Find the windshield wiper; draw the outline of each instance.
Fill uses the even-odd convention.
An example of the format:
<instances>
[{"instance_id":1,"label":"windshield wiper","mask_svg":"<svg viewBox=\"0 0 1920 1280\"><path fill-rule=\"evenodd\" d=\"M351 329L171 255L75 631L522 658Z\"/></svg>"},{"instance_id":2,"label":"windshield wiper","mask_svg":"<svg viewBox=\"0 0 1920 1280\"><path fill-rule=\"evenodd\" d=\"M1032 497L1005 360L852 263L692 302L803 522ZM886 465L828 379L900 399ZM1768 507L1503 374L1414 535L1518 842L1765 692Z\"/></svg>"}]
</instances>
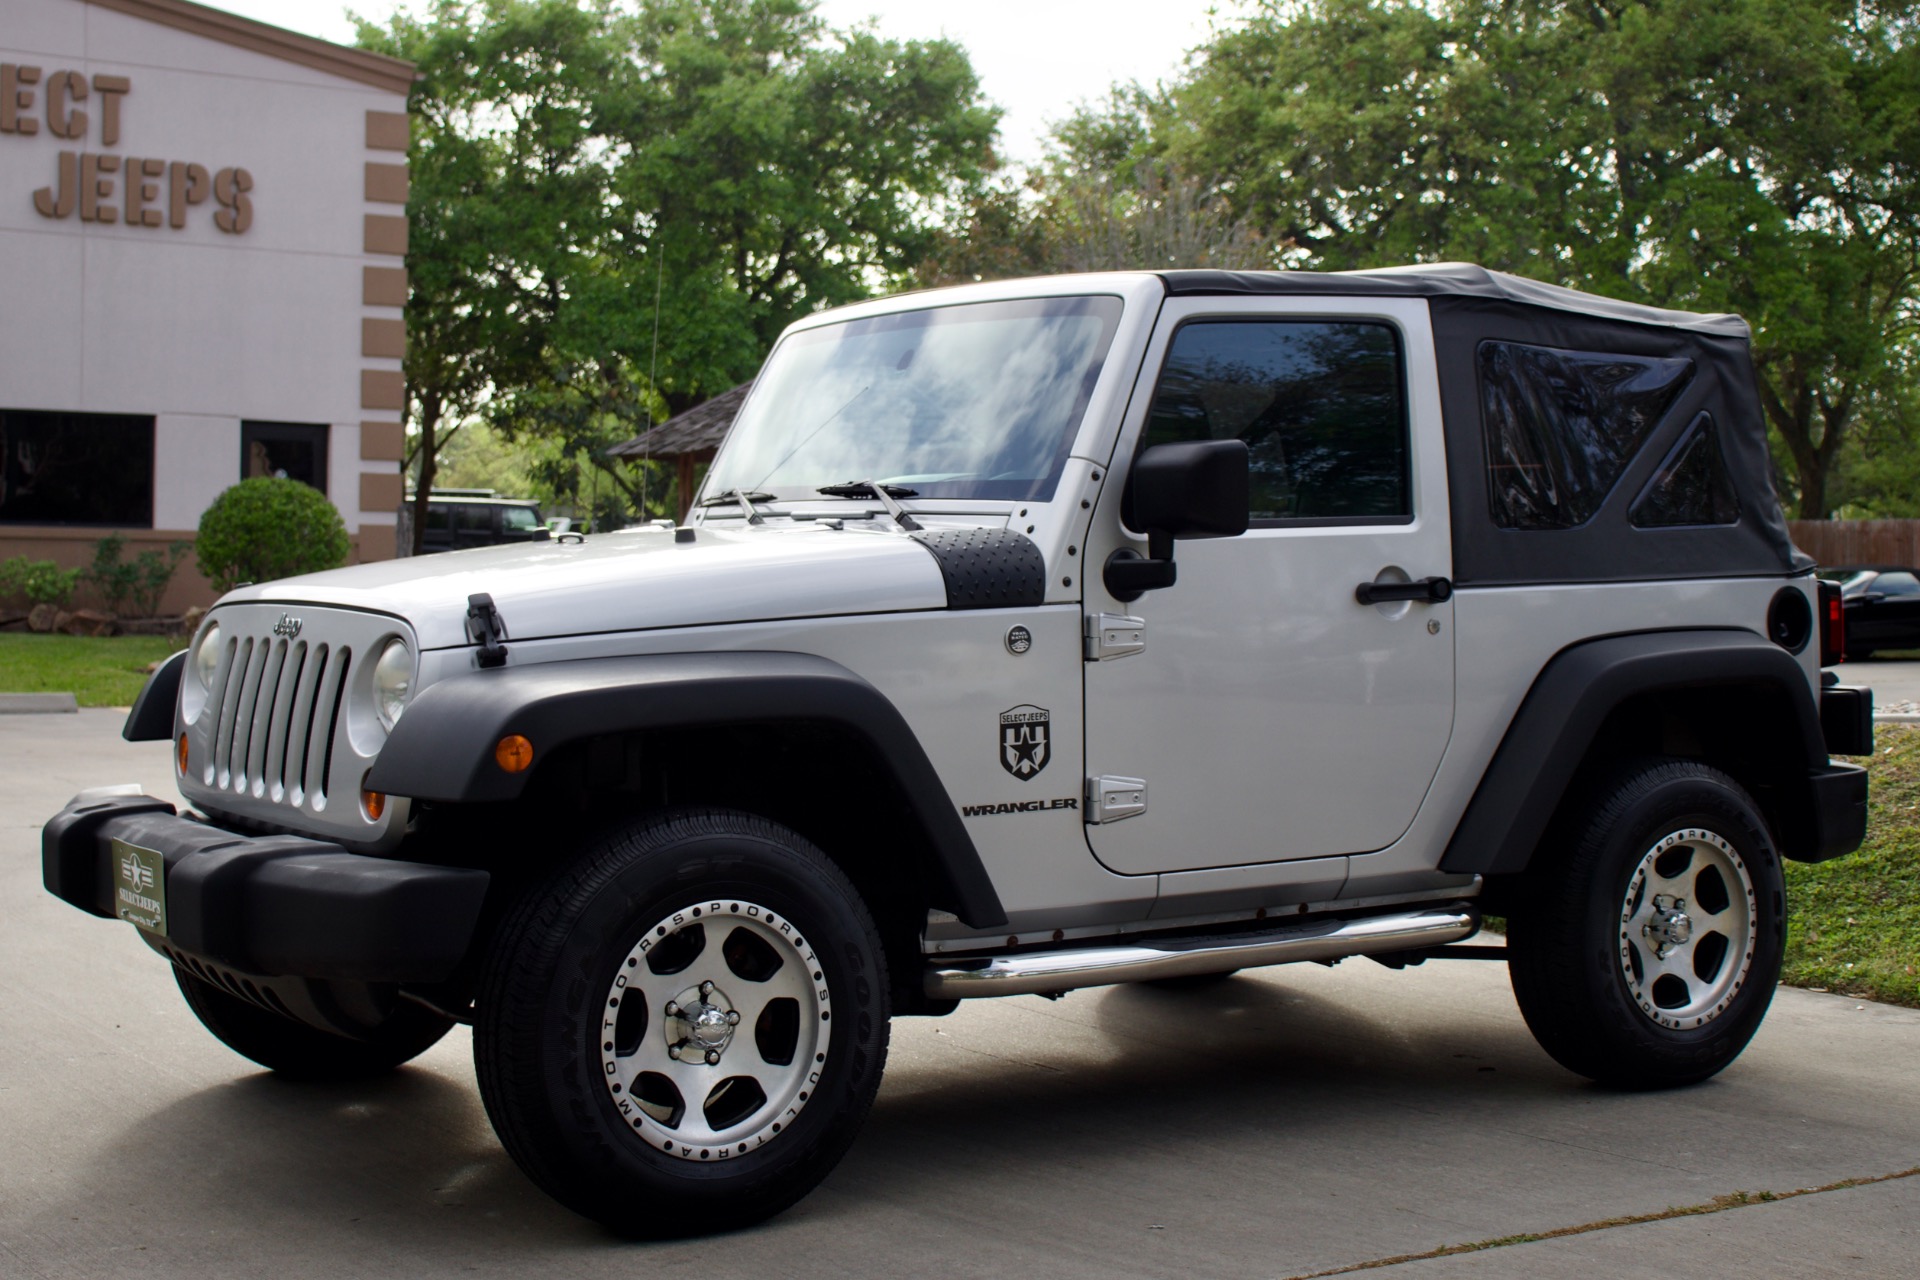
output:
<instances>
[{"instance_id":1,"label":"windshield wiper","mask_svg":"<svg viewBox=\"0 0 1920 1280\"><path fill-rule=\"evenodd\" d=\"M754 504L758 502L768 502L776 500L776 495L757 491L744 491L735 487L698 503L702 509L722 505L737 504L742 508L750 524L763 524L764 519Z\"/></svg>"},{"instance_id":2,"label":"windshield wiper","mask_svg":"<svg viewBox=\"0 0 1920 1280\"><path fill-rule=\"evenodd\" d=\"M866 480L819 487L816 492L826 496L847 497L871 496L876 497L901 529L909 531L921 530L921 525L899 505L895 498L918 496L918 490Z\"/></svg>"}]
</instances>

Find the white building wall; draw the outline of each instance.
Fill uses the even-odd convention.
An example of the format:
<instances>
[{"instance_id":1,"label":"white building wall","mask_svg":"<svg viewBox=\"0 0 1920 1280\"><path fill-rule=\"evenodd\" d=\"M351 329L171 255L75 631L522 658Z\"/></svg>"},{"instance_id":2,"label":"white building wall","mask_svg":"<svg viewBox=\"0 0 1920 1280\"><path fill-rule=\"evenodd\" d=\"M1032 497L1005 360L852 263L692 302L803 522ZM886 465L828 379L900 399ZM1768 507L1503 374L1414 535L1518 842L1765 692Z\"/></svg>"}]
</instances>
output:
<instances>
[{"instance_id":1,"label":"white building wall","mask_svg":"<svg viewBox=\"0 0 1920 1280\"><path fill-rule=\"evenodd\" d=\"M400 320L398 305L370 305L362 285L364 267L401 268L395 245L370 244L367 215L404 219L391 187L370 201L368 163L403 167L405 94L307 64L329 47L239 24L239 36L218 37L139 15L142 0L6 0L0 26L0 62L41 69L15 130L0 137L0 409L131 413L156 417L153 529L191 533L210 500L241 477L241 419L329 425L328 491L371 559L391 555L392 508L398 503L397 408L390 383L401 367L390 335L368 346L362 319ZM149 207L162 225L127 225L126 173L110 174L112 221L46 216L35 207L36 190L55 198L63 151L167 163ZM252 221L238 234L216 225L216 197L185 208L185 226L171 226L174 162L247 170ZM49 80L61 71L126 79L116 141L105 140L107 100L89 91L85 137L55 137L49 116ZM54 537L0 524L0 556L20 550L19 537ZM292 57L244 47L252 31ZM390 374L369 402L362 374Z\"/></svg>"}]
</instances>

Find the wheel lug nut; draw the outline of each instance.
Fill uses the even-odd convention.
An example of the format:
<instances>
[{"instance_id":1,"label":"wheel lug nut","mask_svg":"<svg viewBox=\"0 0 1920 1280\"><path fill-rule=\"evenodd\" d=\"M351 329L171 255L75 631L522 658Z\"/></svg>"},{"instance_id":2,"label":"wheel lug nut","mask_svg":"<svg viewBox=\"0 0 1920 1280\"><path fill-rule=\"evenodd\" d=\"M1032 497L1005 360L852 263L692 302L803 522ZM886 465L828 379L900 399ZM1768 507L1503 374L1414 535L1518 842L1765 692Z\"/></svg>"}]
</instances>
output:
<instances>
[{"instance_id":1,"label":"wheel lug nut","mask_svg":"<svg viewBox=\"0 0 1920 1280\"><path fill-rule=\"evenodd\" d=\"M741 1019L741 1016L738 1011L728 1011L726 1018L728 1025L733 1026L738 1025Z\"/></svg>"},{"instance_id":2,"label":"wheel lug nut","mask_svg":"<svg viewBox=\"0 0 1920 1280\"><path fill-rule=\"evenodd\" d=\"M680 1016L682 1011L675 1001L670 1000L666 1004L664 1010L664 1015L671 1018Z\"/></svg>"},{"instance_id":3,"label":"wheel lug nut","mask_svg":"<svg viewBox=\"0 0 1920 1280\"><path fill-rule=\"evenodd\" d=\"M700 995L704 998L709 997L712 993L714 989L714 983L710 981L703 981L699 987Z\"/></svg>"},{"instance_id":4,"label":"wheel lug nut","mask_svg":"<svg viewBox=\"0 0 1920 1280\"><path fill-rule=\"evenodd\" d=\"M708 1065L717 1065L722 1057L718 1050L711 1049L706 1052L705 1059Z\"/></svg>"}]
</instances>

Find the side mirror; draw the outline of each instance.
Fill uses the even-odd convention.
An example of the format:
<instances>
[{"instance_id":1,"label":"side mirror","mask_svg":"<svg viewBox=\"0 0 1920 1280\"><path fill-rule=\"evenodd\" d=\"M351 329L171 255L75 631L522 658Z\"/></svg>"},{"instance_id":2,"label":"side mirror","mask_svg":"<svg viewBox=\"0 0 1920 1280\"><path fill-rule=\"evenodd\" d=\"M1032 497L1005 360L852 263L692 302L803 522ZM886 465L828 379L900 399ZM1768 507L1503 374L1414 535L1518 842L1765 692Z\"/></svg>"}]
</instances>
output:
<instances>
[{"instance_id":1,"label":"side mirror","mask_svg":"<svg viewBox=\"0 0 1920 1280\"><path fill-rule=\"evenodd\" d=\"M1104 566L1103 580L1110 594L1122 601L1135 600L1145 591L1174 585L1173 539L1235 536L1247 530L1250 486L1248 448L1242 440L1228 439L1161 444L1143 451L1136 461L1123 494L1122 511L1126 525L1148 533L1148 557L1142 558L1129 547L1115 552Z\"/></svg>"}]
</instances>

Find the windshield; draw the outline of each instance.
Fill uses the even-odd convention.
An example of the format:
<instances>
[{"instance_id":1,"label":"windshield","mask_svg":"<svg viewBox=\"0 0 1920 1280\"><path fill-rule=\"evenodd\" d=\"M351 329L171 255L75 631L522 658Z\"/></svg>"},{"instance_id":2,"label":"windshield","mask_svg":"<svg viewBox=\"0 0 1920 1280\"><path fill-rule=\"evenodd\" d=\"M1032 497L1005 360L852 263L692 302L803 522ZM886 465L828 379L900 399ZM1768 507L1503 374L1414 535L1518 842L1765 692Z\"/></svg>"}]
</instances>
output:
<instances>
[{"instance_id":1,"label":"windshield","mask_svg":"<svg viewBox=\"0 0 1920 1280\"><path fill-rule=\"evenodd\" d=\"M708 496L734 489L786 499L812 498L821 486L868 479L910 488L921 498L1044 500L1052 494L1122 312L1121 299L1103 296L970 304L850 321L793 334L774 351L703 487Z\"/></svg>"}]
</instances>

